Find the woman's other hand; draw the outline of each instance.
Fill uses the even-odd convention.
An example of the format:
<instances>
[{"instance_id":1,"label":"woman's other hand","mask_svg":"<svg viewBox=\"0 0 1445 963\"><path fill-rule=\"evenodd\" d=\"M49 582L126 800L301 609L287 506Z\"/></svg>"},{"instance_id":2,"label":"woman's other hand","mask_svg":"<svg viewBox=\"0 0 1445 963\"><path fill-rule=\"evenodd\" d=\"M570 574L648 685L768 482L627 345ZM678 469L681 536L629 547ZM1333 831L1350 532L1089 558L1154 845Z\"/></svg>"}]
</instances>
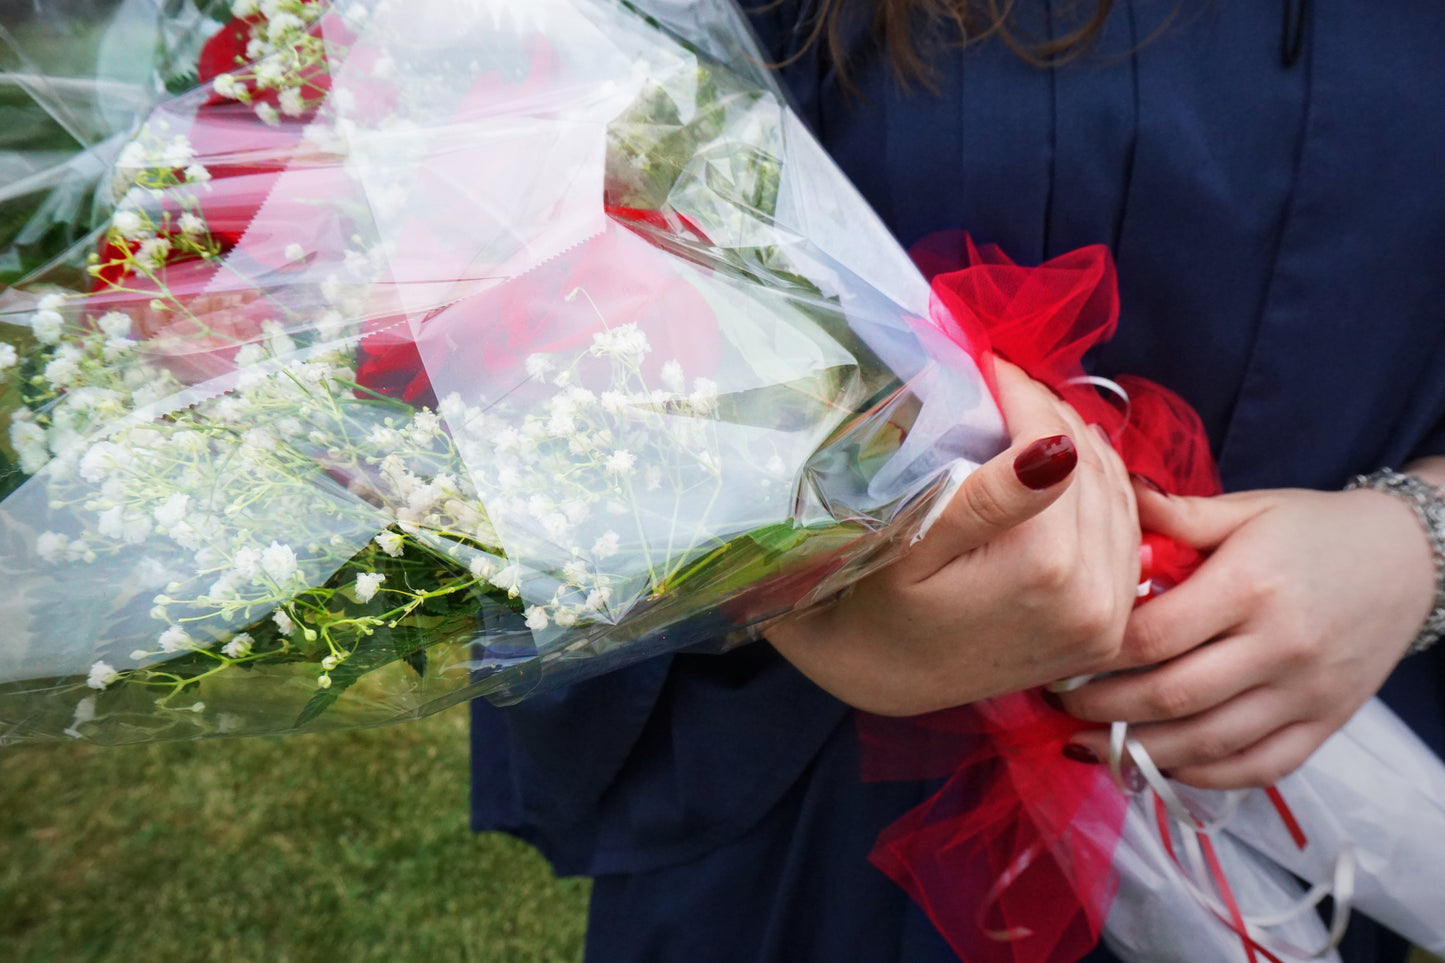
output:
<instances>
[{"instance_id":1,"label":"woman's other hand","mask_svg":"<svg viewBox=\"0 0 1445 963\"><path fill-rule=\"evenodd\" d=\"M1096 429L1083 424L1071 408L1015 367L999 364L1000 401L1016 445L979 468L963 482L926 536L898 561L862 581L836 606L783 621L767 630L767 638L792 664L824 689L857 708L884 715L916 715L1096 669L1118 657L1138 578L1139 529L1133 491L1120 459Z\"/></svg>"},{"instance_id":2,"label":"woman's other hand","mask_svg":"<svg viewBox=\"0 0 1445 963\"><path fill-rule=\"evenodd\" d=\"M1098 722L1125 720L1154 763L1182 782L1218 789L1269 785L1296 769L1376 691L1399 662L1430 611L1434 595L1434 569L1429 544L1410 506L1394 495L1366 489L1335 492L1268 490L1205 498L1168 497L1139 486L1138 497L1143 527L1179 538L1211 555L1186 582L1141 606L1129 621L1120 669L1145 668L1096 680L1061 697L1068 712ZM1083 733L1075 739L1101 758L1107 751L1107 731ZM1443 461L1433 459L1411 470L1438 470Z\"/></svg>"}]
</instances>

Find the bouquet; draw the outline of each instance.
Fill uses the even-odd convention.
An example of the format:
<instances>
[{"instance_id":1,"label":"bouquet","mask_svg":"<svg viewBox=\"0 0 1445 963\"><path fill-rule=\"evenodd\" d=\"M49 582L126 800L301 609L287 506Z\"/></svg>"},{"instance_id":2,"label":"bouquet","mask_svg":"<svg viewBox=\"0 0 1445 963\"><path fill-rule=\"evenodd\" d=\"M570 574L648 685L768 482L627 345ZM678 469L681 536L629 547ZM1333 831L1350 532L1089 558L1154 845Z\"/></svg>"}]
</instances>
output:
<instances>
[{"instance_id":1,"label":"bouquet","mask_svg":"<svg viewBox=\"0 0 1445 963\"><path fill-rule=\"evenodd\" d=\"M762 620L826 599L894 554L961 475L1003 446L1002 424L971 356L926 322L927 284L785 104L731 5L695 4L684 15L611 0L327 3L316 0L239 0L210 21L197 10L195 73L164 78L182 93L161 99L134 130L84 154L98 169L95 229L0 293L0 400L7 442L0 456L0 560L9 582L0 650L0 742L62 737L114 742L373 724L418 715L480 694L501 702L655 653L742 637ZM28 236L54 214L41 203Z\"/></svg>"},{"instance_id":2,"label":"bouquet","mask_svg":"<svg viewBox=\"0 0 1445 963\"><path fill-rule=\"evenodd\" d=\"M937 309L924 279L790 111L730 4L610 0L431 0L419 3L238 0L231 8L191 7L162 38L157 79L124 88L122 119L159 97L136 126L81 139L89 149L32 172L0 200L26 215L4 243L0 339L0 563L10 584L0 647L0 743L63 737L108 742L303 730L393 722L479 695L502 702L659 652L736 641L765 620L828 599L916 538L958 479L1003 446L1002 425L987 388L985 347L957 298ZM1359 904L1423 943L1439 940L1419 900L1439 890L1423 862L1398 882L1384 868L1410 838L1439 838L1445 785L1418 788L1443 770L1374 714L1330 744L1343 747L1282 788L1315 846L1301 848L1256 794L1212 845L1232 902L1223 908L1184 850L1190 837L1096 773L1074 785L1026 751L1059 736L1061 720L1022 695L979 707L995 768L1020 786L981 850L959 844L958 805L986 822L967 774L879 848L951 939L1033 959L1104 936L1134 959L1233 959L1261 952L1271 933L1313 950L1323 941L1293 874L1326 880L1358 842ZM1086 922L1057 911L996 924L989 914L1031 869L1053 862L1094 912ZM1411 814L1370 835L1384 781L1418 790ZM1093 270L1096 289L1065 300L1107 314L1112 274ZM53 117L68 102L35 72L26 87ZM1083 344L1069 317L1039 344ZM983 850L1003 863L927 860ZM1059 317L1010 306L1003 319ZM1184 821L1218 803L1201 797ZM908 748L887 761L907 770Z\"/></svg>"}]
</instances>

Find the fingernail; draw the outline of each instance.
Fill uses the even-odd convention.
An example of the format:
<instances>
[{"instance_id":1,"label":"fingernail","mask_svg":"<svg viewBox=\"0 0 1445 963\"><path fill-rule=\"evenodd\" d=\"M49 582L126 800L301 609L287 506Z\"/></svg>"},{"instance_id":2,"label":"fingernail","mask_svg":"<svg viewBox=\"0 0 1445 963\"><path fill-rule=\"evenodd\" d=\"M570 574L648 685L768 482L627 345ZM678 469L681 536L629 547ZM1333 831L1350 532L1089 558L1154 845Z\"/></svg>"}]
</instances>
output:
<instances>
[{"instance_id":1,"label":"fingernail","mask_svg":"<svg viewBox=\"0 0 1445 963\"><path fill-rule=\"evenodd\" d=\"M1087 747L1081 744L1069 742L1062 747L1062 755L1073 761L1085 764L1098 764L1100 760L1096 753Z\"/></svg>"},{"instance_id":2,"label":"fingernail","mask_svg":"<svg viewBox=\"0 0 1445 963\"><path fill-rule=\"evenodd\" d=\"M1130 474L1131 479L1146 488L1159 494L1167 497L1168 492L1157 483L1151 479L1141 474L1135 473Z\"/></svg>"},{"instance_id":3,"label":"fingernail","mask_svg":"<svg viewBox=\"0 0 1445 963\"><path fill-rule=\"evenodd\" d=\"M1033 490L1044 490L1057 484L1069 475L1077 464L1077 451L1071 438L1065 435L1057 435L1038 440L1026 447L1014 460L1014 470L1021 483Z\"/></svg>"}]
</instances>

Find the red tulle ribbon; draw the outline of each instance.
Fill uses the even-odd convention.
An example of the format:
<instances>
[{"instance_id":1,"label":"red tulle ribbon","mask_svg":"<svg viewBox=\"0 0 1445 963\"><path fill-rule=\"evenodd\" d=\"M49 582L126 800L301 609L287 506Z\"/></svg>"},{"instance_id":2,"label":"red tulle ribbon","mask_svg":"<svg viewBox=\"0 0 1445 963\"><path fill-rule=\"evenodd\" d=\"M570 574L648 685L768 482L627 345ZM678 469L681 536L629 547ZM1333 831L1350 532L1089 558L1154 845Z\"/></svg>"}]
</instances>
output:
<instances>
[{"instance_id":1,"label":"red tulle ribbon","mask_svg":"<svg viewBox=\"0 0 1445 963\"><path fill-rule=\"evenodd\" d=\"M1111 867L1127 804L1104 767L1077 764L1061 754L1065 744L1084 724L1048 707L1037 689L905 720L858 715L866 780L948 777L943 789L882 832L869 858L917 901L962 960L972 963L1072 963L1096 944L1118 885ZM1113 334L1119 311L1112 258L1102 246L1083 248L1034 268L1019 267L994 247L977 247L962 233L932 236L913 251L916 262L932 280L932 321L972 354L993 386L992 358L1003 357L1054 389L1089 422L1104 427L1130 471L1175 494L1210 495L1221 489L1202 423L1187 403L1163 387L1140 378L1116 378L1128 401L1101 391L1084 378L1083 355ZM1162 588L1182 581L1201 559L1192 547L1149 533L1141 553L1145 578Z\"/></svg>"}]
</instances>

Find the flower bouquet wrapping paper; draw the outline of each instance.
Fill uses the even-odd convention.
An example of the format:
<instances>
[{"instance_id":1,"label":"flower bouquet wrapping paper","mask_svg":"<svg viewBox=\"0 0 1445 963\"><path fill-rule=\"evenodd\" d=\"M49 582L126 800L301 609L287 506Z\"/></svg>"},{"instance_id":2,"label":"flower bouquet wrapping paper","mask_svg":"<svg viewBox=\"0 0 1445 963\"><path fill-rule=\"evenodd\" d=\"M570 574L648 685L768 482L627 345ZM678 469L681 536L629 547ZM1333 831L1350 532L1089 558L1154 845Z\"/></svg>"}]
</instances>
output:
<instances>
[{"instance_id":1,"label":"flower bouquet wrapping paper","mask_svg":"<svg viewBox=\"0 0 1445 963\"><path fill-rule=\"evenodd\" d=\"M405 718L480 694L502 701L652 654L738 635L762 620L825 599L899 551L954 480L1003 446L1002 422L971 357L926 322L927 284L792 113L762 66L741 16L726 3L644 9L607 0L323 4L298 0L238 1L200 45L192 89L161 100L128 137L111 139L95 230L0 294L0 358L5 426L0 556L7 582L0 647L0 740L67 737L112 742L354 726Z\"/></svg>"}]
</instances>

